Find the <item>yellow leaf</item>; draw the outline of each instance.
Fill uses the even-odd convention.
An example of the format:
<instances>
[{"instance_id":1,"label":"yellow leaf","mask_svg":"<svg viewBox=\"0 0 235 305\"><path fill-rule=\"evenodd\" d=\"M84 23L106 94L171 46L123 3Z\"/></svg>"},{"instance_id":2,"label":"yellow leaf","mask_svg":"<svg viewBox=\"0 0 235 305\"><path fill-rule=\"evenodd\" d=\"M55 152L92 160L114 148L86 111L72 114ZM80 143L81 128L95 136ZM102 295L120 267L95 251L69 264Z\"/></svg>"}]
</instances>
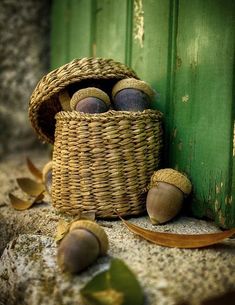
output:
<instances>
[{"instance_id":1,"label":"yellow leaf","mask_svg":"<svg viewBox=\"0 0 235 305\"><path fill-rule=\"evenodd\" d=\"M18 184L21 189L28 194L34 196L38 196L40 194L44 191L45 191L45 186L41 183L35 182L35 181L28 178L18 178L17 181Z\"/></svg>"},{"instance_id":2,"label":"yellow leaf","mask_svg":"<svg viewBox=\"0 0 235 305\"><path fill-rule=\"evenodd\" d=\"M55 241L58 242L63 239L63 238L67 233L69 230L71 223L72 222L68 222L62 219L60 219L58 223L56 232L55 237Z\"/></svg>"},{"instance_id":3,"label":"yellow leaf","mask_svg":"<svg viewBox=\"0 0 235 305\"><path fill-rule=\"evenodd\" d=\"M33 203L38 203L42 202L42 201L44 198L44 191L42 192L34 199Z\"/></svg>"},{"instance_id":4,"label":"yellow leaf","mask_svg":"<svg viewBox=\"0 0 235 305\"><path fill-rule=\"evenodd\" d=\"M26 160L27 161L27 165L29 170L33 176L41 181L42 181L42 173L33 163L28 157Z\"/></svg>"},{"instance_id":5,"label":"yellow leaf","mask_svg":"<svg viewBox=\"0 0 235 305\"><path fill-rule=\"evenodd\" d=\"M180 234L160 232L151 231L140 227L126 221L119 216L123 222L127 227L130 231L142 237L151 242L159 245L168 247L185 248L199 248L204 247L218 243L225 239L230 237L235 234L235 228L228 230L216 233L200 234Z\"/></svg>"},{"instance_id":6,"label":"yellow leaf","mask_svg":"<svg viewBox=\"0 0 235 305\"><path fill-rule=\"evenodd\" d=\"M81 219L90 220L94 221L95 219L95 215L96 217L95 212L82 212L80 218Z\"/></svg>"},{"instance_id":7,"label":"yellow leaf","mask_svg":"<svg viewBox=\"0 0 235 305\"><path fill-rule=\"evenodd\" d=\"M9 197L12 205L14 209L21 211L24 210L28 209L33 205L36 203L41 202L44 197L44 196L43 192L39 194L34 200L30 201L26 201L19 198L10 193L9 192Z\"/></svg>"},{"instance_id":8,"label":"yellow leaf","mask_svg":"<svg viewBox=\"0 0 235 305\"><path fill-rule=\"evenodd\" d=\"M10 193L9 192L9 197L12 205L14 209L21 211L24 210L29 209L33 204L33 202L25 201L17 197Z\"/></svg>"}]
</instances>

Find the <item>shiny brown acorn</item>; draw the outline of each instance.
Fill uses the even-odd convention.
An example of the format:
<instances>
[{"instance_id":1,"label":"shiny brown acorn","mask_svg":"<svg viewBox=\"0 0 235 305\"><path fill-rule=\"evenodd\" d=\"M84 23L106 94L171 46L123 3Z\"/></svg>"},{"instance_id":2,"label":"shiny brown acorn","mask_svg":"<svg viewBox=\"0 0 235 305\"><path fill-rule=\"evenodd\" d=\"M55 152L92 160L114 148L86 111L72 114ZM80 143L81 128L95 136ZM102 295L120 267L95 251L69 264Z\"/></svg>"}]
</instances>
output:
<instances>
[{"instance_id":1,"label":"shiny brown acorn","mask_svg":"<svg viewBox=\"0 0 235 305\"><path fill-rule=\"evenodd\" d=\"M144 111L145 109L149 109L154 96L154 91L146 82L132 78L128 78L119 81L113 88L112 93L113 102L115 110L122 111Z\"/></svg>"},{"instance_id":2,"label":"shiny brown acorn","mask_svg":"<svg viewBox=\"0 0 235 305\"><path fill-rule=\"evenodd\" d=\"M92 221L88 220L80 220L73 223L70 228L69 232L63 239L60 244L58 248L57 257L58 263L61 268L72 273L78 273L84 270L93 263L95 262L98 257L106 254L108 250L109 245L107 236L103 228L96 223Z\"/></svg>"},{"instance_id":3,"label":"shiny brown acorn","mask_svg":"<svg viewBox=\"0 0 235 305\"><path fill-rule=\"evenodd\" d=\"M187 177L181 173L173 169L168 168L156 171L152 176L146 201L146 206L149 217L152 224L162 224L174 218L178 214L182 207L184 198L191 192L192 187L191 183Z\"/></svg>"},{"instance_id":4,"label":"shiny brown acorn","mask_svg":"<svg viewBox=\"0 0 235 305\"><path fill-rule=\"evenodd\" d=\"M81 89L74 93L70 101L70 105L71 109L80 112L93 114L106 112L109 110L110 106L110 100L108 95L103 91L97 88L93 87L88 87L90 88Z\"/></svg>"},{"instance_id":5,"label":"shiny brown acorn","mask_svg":"<svg viewBox=\"0 0 235 305\"><path fill-rule=\"evenodd\" d=\"M51 161L47 162L43 168L42 173L42 179L45 186L45 188L48 194L51 194L52 180L52 166L53 162Z\"/></svg>"}]
</instances>

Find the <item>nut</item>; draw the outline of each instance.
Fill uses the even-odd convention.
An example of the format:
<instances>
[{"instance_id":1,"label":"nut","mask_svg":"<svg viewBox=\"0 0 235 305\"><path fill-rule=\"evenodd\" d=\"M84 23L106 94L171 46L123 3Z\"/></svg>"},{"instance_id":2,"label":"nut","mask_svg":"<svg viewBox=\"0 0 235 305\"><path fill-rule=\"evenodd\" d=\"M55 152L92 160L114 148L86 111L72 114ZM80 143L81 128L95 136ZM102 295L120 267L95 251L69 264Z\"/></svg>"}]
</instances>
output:
<instances>
[{"instance_id":1,"label":"nut","mask_svg":"<svg viewBox=\"0 0 235 305\"><path fill-rule=\"evenodd\" d=\"M95 262L98 257L107 253L108 249L108 238L104 230L96 223L92 221L86 220L80 220L73 223L70 228L69 232L64 238L61 242L58 248L57 259L58 257L58 263L63 270L67 270L72 273L77 273L82 271Z\"/></svg>"},{"instance_id":2,"label":"nut","mask_svg":"<svg viewBox=\"0 0 235 305\"><path fill-rule=\"evenodd\" d=\"M147 195L146 206L148 214L153 225L154 224L161 224L166 222L174 218L179 212L181 210L184 198L191 192L192 187L191 183L187 177L179 172L173 169L163 169L158 171L157 171L152 175L151 180L149 187L150 189Z\"/></svg>"},{"instance_id":3,"label":"nut","mask_svg":"<svg viewBox=\"0 0 235 305\"><path fill-rule=\"evenodd\" d=\"M110 107L110 100L108 95L103 91L97 88L93 87L88 87L90 88L81 89L74 93L71 99L70 104L71 109L74 110L85 113L102 113L108 111Z\"/></svg>"},{"instance_id":4,"label":"nut","mask_svg":"<svg viewBox=\"0 0 235 305\"><path fill-rule=\"evenodd\" d=\"M154 96L154 91L146 82L132 78L127 78L129 79L124 79L118 82L114 87L112 91L112 94L114 106L115 109L121 111L142 111L146 109L150 108L150 104Z\"/></svg>"}]
</instances>

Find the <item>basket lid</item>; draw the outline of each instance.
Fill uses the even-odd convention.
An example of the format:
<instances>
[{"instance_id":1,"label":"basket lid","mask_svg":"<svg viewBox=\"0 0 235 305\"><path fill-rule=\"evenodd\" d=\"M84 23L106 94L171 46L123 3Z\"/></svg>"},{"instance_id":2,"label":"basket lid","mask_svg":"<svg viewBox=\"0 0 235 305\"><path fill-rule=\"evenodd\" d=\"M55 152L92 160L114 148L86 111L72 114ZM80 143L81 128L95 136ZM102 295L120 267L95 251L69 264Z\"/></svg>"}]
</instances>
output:
<instances>
[{"instance_id":1,"label":"basket lid","mask_svg":"<svg viewBox=\"0 0 235 305\"><path fill-rule=\"evenodd\" d=\"M101 89L107 93L111 97L112 88L117 81L126 78L138 78L134 71L123 64L110 59L96 58L83 58L81 59L76 59L50 72L41 79L32 93L29 105L29 118L34 129L41 140L52 143L54 142L55 120L55 114L63 109L62 108L58 97L60 92L66 88L70 96L75 92L80 89L93 86Z\"/></svg>"}]
</instances>

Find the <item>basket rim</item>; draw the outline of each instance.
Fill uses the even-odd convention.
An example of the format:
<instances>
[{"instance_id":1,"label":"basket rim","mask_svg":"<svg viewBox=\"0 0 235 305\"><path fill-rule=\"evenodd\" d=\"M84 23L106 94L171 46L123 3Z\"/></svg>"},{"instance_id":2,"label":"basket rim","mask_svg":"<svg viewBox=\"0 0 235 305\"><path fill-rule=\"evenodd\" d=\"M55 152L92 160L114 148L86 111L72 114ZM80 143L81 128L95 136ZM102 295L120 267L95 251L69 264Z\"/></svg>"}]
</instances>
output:
<instances>
[{"instance_id":1,"label":"basket rim","mask_svg":"<svg viewBox=\"0 0 235 305\"><path fill-rule=\"evenodd\" d=\"M112 110L106 111L108 112L94 114L84 113L76 111L61 111L56 114L55 117L56 120L72 120L74 119L90 121L106 121L112 119L116 120L125 119L131 120L133 119L142 121L145 118L150 118L159 121L163 118L163 113L158 110L151 109L147 109L143 111L132 112L126 111L120 111Z\"/></svg>"}]
</instances>

